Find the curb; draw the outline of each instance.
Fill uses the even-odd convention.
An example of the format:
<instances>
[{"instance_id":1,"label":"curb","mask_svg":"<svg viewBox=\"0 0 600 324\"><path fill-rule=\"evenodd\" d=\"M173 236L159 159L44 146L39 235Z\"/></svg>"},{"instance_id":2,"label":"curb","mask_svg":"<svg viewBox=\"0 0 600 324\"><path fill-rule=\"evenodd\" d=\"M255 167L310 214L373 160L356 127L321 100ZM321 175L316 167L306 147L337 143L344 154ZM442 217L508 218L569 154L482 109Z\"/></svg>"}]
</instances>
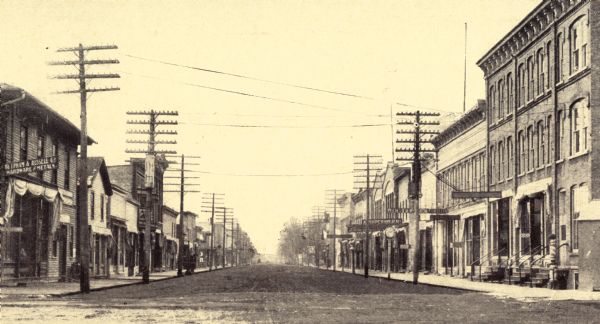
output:
<instances>
[{"instance_id":1,"label":"curb","mask_svg":"<svg viewBox=\"0 0 600 324\"><path fill-rule=\"evenodd\" d=\"M489 291L468 288L456 287L442 285L422 282L419 282L414 285L419 285L450 289L468 292L478 292L485 293ZM373 278L387 280L400 282L409 284L413 284L413 282L409 280L402 279L396 278L390 278L377 276L369 275L369 278ZM342 273L359 276L364 276L363 274L357 273L353 274L348 272L336 270L336 271L320 268L316 269L324 271L329 271L335 273Z\"/></svg>"},{"instance_id":2,"label":"curb","mask_svg":"<svg viewBox=\"0 0 600 324\"><path fill-rule=\"evenodd\" d=\"M162 281L170 280L187 277L188 276L195 275L212 272L216 271L221 270L231 269L233 267L229 267L225 268L217 268L215 269L197 272L179 277L180 276L175 276L162 278L151 280L149 284ZM116 288L139 285L145 285L144 281L136 281L136 282L107 286L103 287L93 288L90 289L90 293L92 292L103 291ZM52 297L65 297L83 294L85 294L79 291L72 291L74 292L59 293L46 295Z\"/></svg>"}]
</instances>

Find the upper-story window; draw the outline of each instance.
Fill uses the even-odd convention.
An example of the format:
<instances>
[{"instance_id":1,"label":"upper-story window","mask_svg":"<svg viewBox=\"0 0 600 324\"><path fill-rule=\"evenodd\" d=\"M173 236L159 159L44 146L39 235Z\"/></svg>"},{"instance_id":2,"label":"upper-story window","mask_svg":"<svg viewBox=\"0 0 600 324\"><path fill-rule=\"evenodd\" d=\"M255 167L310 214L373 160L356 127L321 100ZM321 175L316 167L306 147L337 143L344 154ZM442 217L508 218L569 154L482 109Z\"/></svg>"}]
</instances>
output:
<instances>
[{"instance_id":1,"label":"upper-story window","mask_svg":"<svg viewBox=\"0 0 600 324\"><path fill-rule=\"evenodd\" d=\"M552 78L553 72L553 60L552 49L553 51L552 45L552 41L549 41L546 46L546 68L546 77L547 83L546 82L546 87L548 90L553 82Z\"/></svg>"},{"instance_id":2,"label":"upper-story window","mask_svg":"<svg viewBox=\"0 0 600 324\"><path fill-rule=\"evenodd\" d=\"M519 160L518 167L518 174L524 173L526 170L527 161L526 158L527 149L526 142L526 135L524 131L520 130L518 133L517 141L518 155Z\"/></svg>"},{"instance_id":3,"label":"upper-story window","mask_svg":"<svg viewBox=\"0 0 600 324\"><path fill-rule=\"evenodd\" d=\"M492 146L490 148L490 158L491 170L490 174L491 178L490 181L492 184L495 183L496 179L496 167L497 169L496 162L496 153L495 148L496 147Z\"/></svg>"},{"instance_id":4,"label":"upper-story window","mask_svg":"<svg viewBox=\"0 0 600 324\"><path fill-rule=\"evenodd\" d=\"M527 80L526 72L526 68L524 63L520 63L518 70L518 76L519 90L517 107L519 107L525 104L526 100L526 78Z\"/></svg>"},{"instance_id":5,"label":"upper-story window","mask_svg":"<svg viewBox=\"0 0 600 324\"><path fill-rule=\"evenodd\" d=\"M537 150L536 163L536 167L539 167L545 165L546 150L545 137L544 121L539 121L537 124Z\"/></svg>"},{"instance_id":6,"label":"upper-story window","mask_svg":"<svg viewBox=\"0 0 600 324\"><path fill-rule=\"evenodd\" d=\"M506 166L506 159L504 142L500 141L498 144L498 161L499 159L497 175L498 173L498 180L501 181L504 179L504 173Z\"/></svg>"},{"instance_id":7,"label":"upper-story window","mask_svg":"<svg viewBox=\"0 0 600 324\"><path fill-rule=\"evenodd\" d=\"M490 116L491 122L493 123L495 122L496 114L496 91L494 86L492 86L490 87L489 96Z\"/></svg>"},{"instance_id":8,"label":"upper-story window","mask_svg":"<svg viewBox=\"0 0 600 324\"><path fill-rule=\"evenodd\" d=\"M588 146L588 131L589 127L588 114L588 108L584 105L584 101L580 100L572 105L571 110L571 127L572 131L571 140L571 154L575 154L586 151Z\"/></svg>"},{"instance_id":9,"label":"upper-story window","mask_svg":"<svg viewBox=\"0 0 600 324\"><path fill-rule=\"evenodd\" d=\"M588 39L587 16L581 16L571 25L570 32L571 63L571 73L577 72L579 70L587 66Z\"/></svg>"},{"instance_id":10,"label":"upper-story window","mask_svg":"<svg viewBox=\"0 0 600 324\"><path fill-rule=\"evenodd\" d=\"M498 120L502 119L504 115L505 107L505 92L506 92L504 80L500 79L498 83L498 101L499 101L497 113L498 113Z\"/></svg>"},{"instance_id":11,"label":"upper-story window","mask_svg":"<svg viewBox=\"0 0 600 324\"><path fill-rule=\"evenodd\" d=\"M536 93L539 95L540 94L544 93L546 86L546 81L545 81L547 73L546 71L547 67L545 60L544 49L540 49L537 54L537 89Z\"/></svg>"},{"instance_id":12,"label":"upper-story window","mask_svg":"<svg viewBox=\"0 0 600 324\"><path fill-rule=\"evenodd\" d=\"M90 192L90 215L91 219L94 219L95 217L95 193L92 189Z\"/></svg>"},{"instance_id":13,"label":"upper-story window","mask_svg":"<svg viewBox=\"0 0 600 324\"><path fill-rule=\"evenodd\" d=\"M513 146L512 137L508 137L506 141L506 150L507 156L506 175L507 179L511 178L512 176L512 170L514 165Z\"/></svg>"},{"instance_id":14,"label":"upper-story window","mask_svg":"<svg viewBox=\"0 0 600 324\"><path fill-rule=\"evenodd\" d=\"M546 162L549 163L554 160L553 159L552 152L553 151L552 146L552 116L548 116L547 119L546 125L547 141L547 155Z\"/></svg>"},{"instance_id":15,"label":"upper-story window","mask_svg":"<svg viewBox=\"0 0 600 324\"><path fill-rule=\"evenodd\" d=\"M527 65L528 73L527 72L528 83L527 100L531 100L534 98L535 80L535 62L533 58L534 57L529 57L527 61Z\"/></svg>"},{"instance_id":16,"label":"upper-story window","mask_svg":"<svg viewBox=\"0 0 600 324\"><path fill-rule=\"evenodd\" d=\"M38 129L37 138L37 159L40 159L45 157L45 138L43 133L41 129ZM38 171L37 174L38 178L43 179L43 171Z\"/></svg>"},{"instance_id":17,"label":"upper-story window","mask_svg":"<svg viewBox=\"0 0 600 324\"><path fill-rule=\"evenodd\" d=\"M20 141L19 160L22 161L26 161L28 156L28 127L26 126L21 126L20 131Z\"/></svg>"},{"instance_id":18,"label":"upper-story window","mask_svg":"<svg viewBox=\"0 0 600 324\"><path fill-rule=\"evenodd\" d=\"M105 211L105 198L104 194L100 194L100 220L103 221L104 221Z\"/></svg>"},{"instance_id":19,"label":"upper-story window","mask_svg":"<svg viewBox=\"0 0 600 324\"><path fill-rule=\"evenodd\" d=\"M69 149L65 146L65 150L64 169L64 189L69 190L70 188L70 182L71 162L71 158Z\"/></svg>"},{"instance_id":20,"label":"upper-story window","mask_svg":"<svg viewBox=\"0 0 600 324\"><path fill-rule=\"evenodd\" d=\"M563 80L564 60L564 37L562 33L558 33L557 36L556 42L557 50L557 54L558 56L556 64L557 64L556 73L557 73L556 78L558 82L559 82Z\"/></svg>"},{"instance_id":21,"label":"upper-story window","mask_svg":"<svg viewBox=\"0 0 600 324\"><path fill-rule=\"evenodd\" d=\"M514 84L513 77L511 73L510 72L507 76L506 80L507 96L507 114L511 114L513 110L514 100Z\"/></svg>"},{"instance_id":22,"label":"upper-story window","mask_svg":"<svg viewBox=\"0 0 600 324\"><path fill-rule=\"evenodd\" d=\"M55 138L53 139L52 140L52 145L51 156L59 158L58 157L58 142ZM52 184L58 184L58 171L56 168L52 170L51 181Z\"/></svg>"},{"instance_id":23,"label":"upper-story window","mask_svg":"<svg viewBox=\"0 0 600 324\"><path fill-rule=\"evenodd\" d=\"M527 129L527 141L528 145L527 160L527 170L532 170L534 165L535 148L534 143L534 133L533 126L529 126Z\"/></svg>"}]
</instances>

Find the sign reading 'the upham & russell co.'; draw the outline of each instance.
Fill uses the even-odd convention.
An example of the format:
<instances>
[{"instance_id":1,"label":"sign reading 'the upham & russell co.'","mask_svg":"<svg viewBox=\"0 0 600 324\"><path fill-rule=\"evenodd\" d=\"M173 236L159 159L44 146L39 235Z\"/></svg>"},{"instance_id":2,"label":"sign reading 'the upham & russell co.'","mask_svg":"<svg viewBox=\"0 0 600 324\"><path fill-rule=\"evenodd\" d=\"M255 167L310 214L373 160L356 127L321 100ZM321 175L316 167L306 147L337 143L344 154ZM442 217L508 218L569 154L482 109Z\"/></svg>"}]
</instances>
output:
<instances>
[{"instance_id":1,"label":"sign reading 'the upham & russell co.'","mask_svg":"<svg viewBox=\"0 0 600 324\"><path fill-rule=\"evenodd\" d=\"M56 156L51 157L47 157L33 160L22 161L18 162L10 162L5 164L4 168L6 175L14 175L26 173L56 169L58 160Z\"/></svg>"}]
</instances>

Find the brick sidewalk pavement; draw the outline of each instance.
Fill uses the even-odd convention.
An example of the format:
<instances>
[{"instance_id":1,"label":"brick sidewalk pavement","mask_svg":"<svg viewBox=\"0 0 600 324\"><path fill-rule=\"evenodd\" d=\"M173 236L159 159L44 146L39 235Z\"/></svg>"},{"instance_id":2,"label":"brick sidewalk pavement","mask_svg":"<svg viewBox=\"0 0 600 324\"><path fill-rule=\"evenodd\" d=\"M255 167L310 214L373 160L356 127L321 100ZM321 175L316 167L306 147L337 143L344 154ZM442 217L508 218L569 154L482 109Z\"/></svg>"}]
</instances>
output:
<instances>
[{"instance_id":1,"label":"brick sidewalk pavement","mask_svg":"<svg viewBox=\"0 0 600 324\"><path fill-rule=\"evenodd\" d=\"M523 300L539 299L562 300L600 300L600 292L573 290L554 290L546 288L531 288L527 286L510 285L497 283L472 281L467 278L454 277L432 274L427 274L419 273L418 283L422 284L467 290L487 293L499 297L508 297ZM407 282L412 282L413 278L412 273L391 273L390 279ZM387 272L368 270L371 277L388 278ZM363 269L355 269L356 275L363 276ZM344 269L344 272L352 273L351 269ZM331 268L327 269L321 268L323 270L333 271ZM335 269L339 272L342 269Z\"/></svg>"}]
</instances>

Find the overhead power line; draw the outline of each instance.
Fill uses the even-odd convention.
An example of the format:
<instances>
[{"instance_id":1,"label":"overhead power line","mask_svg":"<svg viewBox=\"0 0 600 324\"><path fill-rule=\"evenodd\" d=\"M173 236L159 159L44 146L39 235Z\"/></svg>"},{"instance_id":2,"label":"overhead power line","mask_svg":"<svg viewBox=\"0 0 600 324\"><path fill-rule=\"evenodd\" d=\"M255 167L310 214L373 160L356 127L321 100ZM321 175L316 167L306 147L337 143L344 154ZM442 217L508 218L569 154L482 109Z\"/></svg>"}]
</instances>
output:
<instances>
[{"instance_id":1,"label":"overhead power line","mask_svg":"<svg viewBox=\"0 0 600 324\"><path fill-rule=\"evenodd\" d=\"M316 128L350 128L373 127L380 127L384 126L387 127L391 124L387 123L381 124L365 124L343 125L335 125L313 126L306 126L284 125L277 125L241 124L220 124L204 123L184 122L180 122L180 124L185 124L201 126L220 127L245 128L296 128L300 129L305 128L313 129Z\"/></svg>"},{"instance_id":2,"label":"overhead power line","mask_svg":"<svg viewBox=\"0 0 600 324\"><path fill-rule=\"evenodd\" d=\"M345 175L353 173L353 171L344 172L330 173L305 174L254 174L232 173L223 173L207 171L197 171L198 173L215 175L228 176L252 177L311 177L326 176Z\"/></svg>"},{"instance_id":3,"label":"overhead power line","mask_svg":"<svg viewBox=\"0 0 600 324\"><path fill-rule=\"evenodd\" d=\"M211 73L224 75L256 81L273 84L290 87L319 92L350 97L365 99L370 100L374 98L361 95L353 94L345 92L327 90L301 85L278 81L269 80L250 76L227 72L211 69L206 68L175 63L161 60L148 58L129 54L124 54L125 56L141 60L173 66Z\"/></svg>"},{"instance_id":4,"label":"overhead power line","mask_svg":"<svg viewBox=\"0 0 600 324\"><path fill-rule=\"evenodd\" d=\"M279 98L270 97L251 93L208 86L189 82L173 80L152 76L128 72L120 71L120 73L146 78L168 81L190 86L221 92L233 94L267 100L278 102L282 102L297 105L304 106L321 109L349 113L362 114L364 115L365 113L324 106L321 105L309 104L297 101Z\"/></svg>"}]
</instances>

